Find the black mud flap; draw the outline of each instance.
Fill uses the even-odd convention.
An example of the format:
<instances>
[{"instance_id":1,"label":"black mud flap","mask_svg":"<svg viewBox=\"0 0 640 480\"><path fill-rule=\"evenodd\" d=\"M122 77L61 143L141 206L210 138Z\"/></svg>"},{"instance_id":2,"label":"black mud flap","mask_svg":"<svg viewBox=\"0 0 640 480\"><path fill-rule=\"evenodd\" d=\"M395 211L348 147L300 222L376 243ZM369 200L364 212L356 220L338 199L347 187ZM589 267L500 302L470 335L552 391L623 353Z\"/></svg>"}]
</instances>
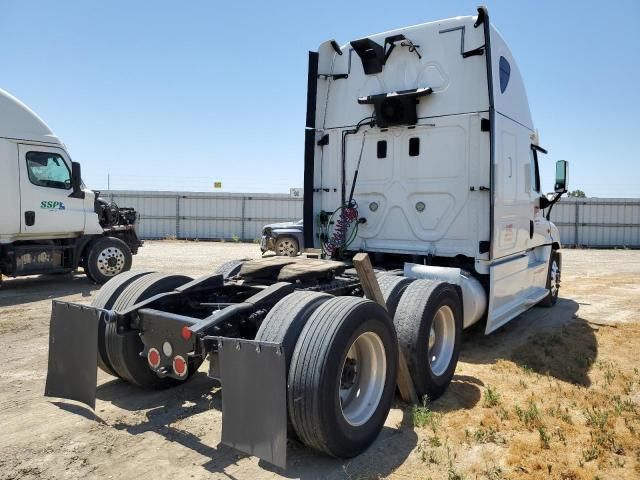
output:
<instances>
[{"instance_id":1,"label":"black mud flap","mask_svg":"<svg viewBox=\"0 0 640 480\"><path fill-rule=\"evenodd\" d=\"M276 344L255 341L217 337L223 412L222 443L250 455L258 457L281 468L286 468L287 431L286 380L286 365L282 347Z\"/></svg>"},{"instance_id":2,"label":"black mud flap","mask_svg":"<svg viewBox=\"0 0 640 480\"><path fill-rule=\"evenodd\" d=\"M102 310L77 304L57 301L53 300L52 305L52 312L50 326L48 369L44 396L64 398L81 402L94 409L96 396L98 341L98 324Z\"/></svg>"}]
</instances>

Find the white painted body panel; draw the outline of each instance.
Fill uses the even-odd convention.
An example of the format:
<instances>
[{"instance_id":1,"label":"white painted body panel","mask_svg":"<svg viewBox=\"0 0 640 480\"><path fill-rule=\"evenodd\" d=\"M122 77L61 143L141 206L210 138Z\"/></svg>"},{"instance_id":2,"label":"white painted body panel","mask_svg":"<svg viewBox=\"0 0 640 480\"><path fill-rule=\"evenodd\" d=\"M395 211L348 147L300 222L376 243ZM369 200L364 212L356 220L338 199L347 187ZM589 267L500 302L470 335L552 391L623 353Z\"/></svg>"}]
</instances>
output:
<instances>
[{"instance_id":1,"label":"white painted body panel","mask_svg":"<svg viewBox=\"0 0 640 480\"><path fill-rule=\"evenodd\" d=\"M405 47L396 46L380 74L365 75L360 59L349 43L341 48L343 55L338 55L328 42L321 45L319 51L319 73L316 116L318 138L325 134L330 135L329 146L316 148L315 177L318 191L314 199L314 212L335 210L342 200L341 139L344 131L373 113L371 106L358 104L357 97L430 86L435 93L421 99L417 107L418 123L415 128L393 127L386 130L366 128L346 139L346 191L350 189L362 142L362 135L366 136L362 160L354 197L368 223L360 226L358 236L351 248L394 253L415 253L454 256L459 254L484 258L478 251L478 241L489 239L489 204L489 191L478 191L479 186L489 187L490 179L488 134L480 132L481 119L488 118L487 76L484 56L475 56L464 59L460 53L463 30L445 31L452 28L464 27L465 51L483 45L482 28L473 28L475 17L460 17L386 32L368 37L381 45L389 35L403 34L415 44L422 46L422 59ZM407 144L410 137L420 137L420 156L408 156ZM387 140L387 158L376 159L376 142ZM322 74L349 74L347 79L325 79ZM381 207L374 213L368 207L373 201ZM423 212L417 212L415 207L421 201L426 207Z\"/></svg>"},{"instance_id":2,"label":"white painted body panel","mask_svg":"<svg viewBox=\"0 0 640 480\"><path fill-rule=\"evenodd\" d=\"M22 102L4 90L0 89L0 137L12 139L23 140L56 144L60 145L61 143L57 137L38 115Z\"/></svg>"},{"instance_id":3,"label":"white painted body panel","mask_svg":"<svg viewBox=\"0 0 640 480\"><path fill-rule=\"evenodd\" d=\"M523 254L519 254L513 258L493 264L490 268L490 276L489 309L485 333L490 333L539 302L549 293L545 287L551 247L547 246Z\"/></svg>"},{"instance_id":4,"label":"white painted body panel","mask_svg":"<svg viewBox=\"0 0 640 480\"><path fill-rule=\"evenodd\" d=\"M351 247L355 250L359 249L400 253L429 253L446 256L462 254L473 257L478 253L478 241L489 237L488 224L478 220L489 215L488 192L470 191L470 185L489 185L488 161L482 162L481 150L488 149L486 134L482 139L480 128L481 114L467 114L458 116L431 119L413 129L391 128L384 132L366 133L365 148L366 161L361 164L354 197L367 222L359 227L358 237ZM354 172L363 138L360 134L350 136L347 142L347 172ZM409 138L420 138L420 156L410 157L407 150ZM387 159L377 159L375 153L377 140L387 140ZM349 174L346 179L347 191L351 188L352 178ZM374 201L380 207L374 212L368 206ZM424 211L418 211L415 206L421 202L425 205Z\"/></svg>"},{"instance_id":5,"label":"white painted body panel","mask_svg":"<svg viewBox=\"0 0 640 480\"><path fill-rule=\"evenodd\" d=\"M492 260L489 269L490 279L489 304L486 333L490 333L538 302L547 295L546 283L550 252L550 222L545 219L538 208L541 192L534 189L533 153L530 146L537 138L531 118L524 86L516 62L503 39L496 30L491 29L493 87L495 108L494 137L494 156ZM500 65L501 57L507 60L510 67L509 83L503 93L500 87Z\"/></svg>"},{"instance_id":6,"label":"white painted body panel","mask_svg":"<svg viewBox=\"0 0 640 480\"><path fill-rule=\"evenodd\" d=\"M18 147L18 158L20 177L20 209L23 213L27 211L35 211L35 223L29 227L25 222L25 216L21 214L20 238L27 239L37 236L65 234L80 235L84 232L85 220L84 199L68 197L72 192L71 186L67 189L52 188L35 185L30 181L27 171L27 164L25 156L30 151L55 153L61 156L71 172L71 162L64 150L58 147L21 143ZM47 207L52 202L61 206L53 208Z\"/></svg>"},{"instance_id":7,"label":"white painted body panel","mask_svg":"<svg viewBox=\"0 0 640 480\"><path fill-rule=\"evenodd\" d=\"M487 81L484 56L477 56L464 59L460 56L461 30L444 33L439 31L465 26L465 50L471 50L484 44L482 28L473 28L475 17L466 16L412 26L368 36L383 46L386 37L402 33L419 47L422 57L421 61L408 48L397 46L380 74L365 75L360 59L351 46L347 44L341 47L342 55L338 55L327 42L320 46L318 74L349 74L347 79L330 80L321 78L318 83L316 122L318 128L327 129L354 125L361 119L371 114L371 106L357 104L358 97L427 86L433 88L434 94L418 105L418 117L432 117L488 110ZM330 93L329 103L326 101L328 89Z\"/></svg>"},{"instance_id":8,"label":"white painted body panel","mask_svg":"<svg viewBox=\"0 0 640 480\"><path fill-rule=\"evenodd\" d=\"M19 202L20 194L18 164L17 160L18 154L18 147L16 143L0 138L0 205L3 205L0 209L0 243L8 242L17 234L20 232L20 218L21 214Z\"/></svg>"}]
</instances>

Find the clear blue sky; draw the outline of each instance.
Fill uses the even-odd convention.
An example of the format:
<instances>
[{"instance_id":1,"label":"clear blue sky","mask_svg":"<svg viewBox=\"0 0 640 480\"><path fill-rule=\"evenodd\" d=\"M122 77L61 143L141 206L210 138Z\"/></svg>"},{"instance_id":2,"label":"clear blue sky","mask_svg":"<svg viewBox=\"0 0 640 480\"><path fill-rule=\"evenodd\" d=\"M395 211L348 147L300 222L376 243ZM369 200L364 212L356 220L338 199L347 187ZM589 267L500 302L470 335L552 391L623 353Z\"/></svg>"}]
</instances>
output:
<instances>
[{"instance_id":1,"label":"clear blue sky","mask_svg":"<svg viewBox=\"0 0 640 480\"><path fill-rule=\"evenodd\" d=\"M452 16L474 14L478 1L326 1L322 2L110 1L55 1L1 0L0 43L2 47L0 85L32 107L66 143L74 160L82 162L85 182L93 188L105 188L108 172L115 189L212 190L214 180L223 181L224 191L288 191L289 186L302 186L307 54L325 40L333 37L341 44L368 34ZM555 1L487 1L491 18L510 45L524 77L535 124L550 155L543 157L543 188L550 191L555 159L571 160L570 187L583 189L591 196L640 196L640 28L637 22L638 0L606 2L563 2Z\"/></svg>"}]
</instances>

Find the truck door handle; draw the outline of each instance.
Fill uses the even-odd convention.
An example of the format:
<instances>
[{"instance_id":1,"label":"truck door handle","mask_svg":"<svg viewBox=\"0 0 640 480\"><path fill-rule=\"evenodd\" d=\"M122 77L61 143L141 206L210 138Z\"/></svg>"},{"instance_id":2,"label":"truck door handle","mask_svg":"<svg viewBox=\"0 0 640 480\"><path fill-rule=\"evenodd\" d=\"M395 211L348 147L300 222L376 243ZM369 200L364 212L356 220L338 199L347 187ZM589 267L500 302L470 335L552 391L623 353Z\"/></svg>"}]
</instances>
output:
<instances>
[{"instance_id":1,"label":"truck door handle","mask_svg":"<svg viewBox=\"0 0 640 480\"><path fill-rule=\"evenodd\" d=\"M25 217L25 222L26 226L33 226L35 222L35 211L25 211L24 215Z\"/></svg>"},{"instance_id":2,"label":"truck door handle","mask_svg":"<svg viewBox=\"0 0 640 480\"><path fill-rule=\"evenodd\" d=\"M532 220L530 220L530 239L534 238L533 237L534 231L534 221Z\"/></svg>"}]
</instances>

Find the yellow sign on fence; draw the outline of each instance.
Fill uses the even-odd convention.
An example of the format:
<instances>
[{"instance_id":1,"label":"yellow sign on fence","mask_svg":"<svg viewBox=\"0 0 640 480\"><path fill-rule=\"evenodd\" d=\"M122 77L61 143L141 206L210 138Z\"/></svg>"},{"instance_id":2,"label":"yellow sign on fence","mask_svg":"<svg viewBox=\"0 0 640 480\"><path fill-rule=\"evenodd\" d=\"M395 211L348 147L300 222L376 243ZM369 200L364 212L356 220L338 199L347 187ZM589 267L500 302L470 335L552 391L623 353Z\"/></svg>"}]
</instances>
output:
<instances>
[{"instance_id":1,"label":"yellow sign on fence","mask_svg":"<svg viewBox=\"0 0 640 480\"><path fill-rule=\"evenodd\" d=\"M222 182L214 182L214 187L215 189L219 189L222 188Z\"/></svg>"}]
</instances>

